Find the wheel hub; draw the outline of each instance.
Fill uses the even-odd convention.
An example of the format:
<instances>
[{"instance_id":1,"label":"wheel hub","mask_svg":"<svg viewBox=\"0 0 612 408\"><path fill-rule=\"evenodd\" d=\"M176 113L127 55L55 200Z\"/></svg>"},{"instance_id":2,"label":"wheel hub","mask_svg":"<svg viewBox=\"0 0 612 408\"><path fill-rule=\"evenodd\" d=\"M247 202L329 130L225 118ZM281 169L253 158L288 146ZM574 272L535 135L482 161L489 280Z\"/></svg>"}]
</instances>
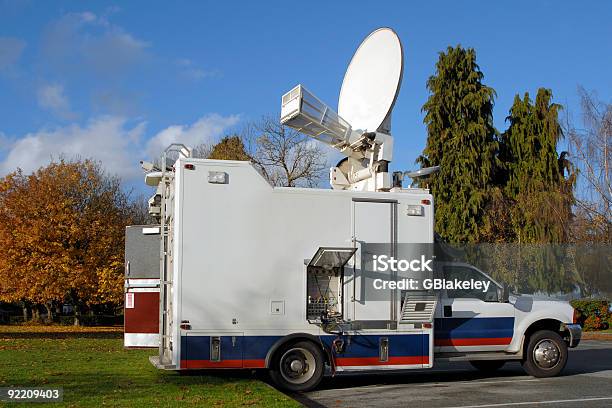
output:
<instances>
[{"instance_id":1,"label":"wheel hub","mask_svg":"<svg viewBox=\"0 0 612 408\"><path fill-rule=\"evenodd\" d=\"M293 384L303 384L312 378L315 372L316 364L314 355L308 350L304 348L293 348L283 354L280 360L280 372L285 380Z\"/></svg>"},{"instance_id":2,"label":"wheel hub","mask_svg":"<svg viewBox=\"0 0 612 408\"><path fill-rule=\"evenodd\" d=\"M291 370L295 372L299 372L303 371L304 366L303 362L297 359L292 361L291 360L290 366Z\"/></svg>"},{"instance_id":3,"label":"wheel hub","mask_svg":"<svg viewBox=\"0 0 612 408\"><path fill-rule=\"evenodd\" d=\"M556 344L552 340L548 339L543 339L535 346L533 352L534 356L534 360L539 367L548 369L553 367L559 362L560 356L560 351Z\"/></svg>"}]
</instances>

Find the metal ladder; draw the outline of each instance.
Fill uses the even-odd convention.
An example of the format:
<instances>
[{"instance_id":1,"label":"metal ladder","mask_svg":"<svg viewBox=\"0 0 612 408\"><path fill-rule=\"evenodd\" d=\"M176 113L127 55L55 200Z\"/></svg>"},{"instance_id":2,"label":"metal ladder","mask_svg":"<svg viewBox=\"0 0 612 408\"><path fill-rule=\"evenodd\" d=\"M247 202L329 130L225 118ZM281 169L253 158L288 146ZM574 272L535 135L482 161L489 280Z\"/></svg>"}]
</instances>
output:
<instances>
[{"instance_id":1,"label":"metal ladder","mask_svg":"<svg viewBox=\"0 0 612 408\"><path fill-rule=\"evenodd\" d=\"M173 304L172 299L172 291L173 287L172 272L168 267L169 255L171 242L169 242L170 234L170 226L168 223L168 214L167 205L171 194L175 194L175 191L171 191L171 185L174 178L173 172L169 172L167 168L168 153L174 152L185 157L191 157L191 150L182 144L171 144L164 152L161 157L161 166L162 176L160 182L161 188L160 233L160 314L159 318L160 326L159 362L163 365L172 365L172 333L174 329L174 323L172 319ZM172 217L174 220L174 213Z\"/></svg>"}]
</instances>

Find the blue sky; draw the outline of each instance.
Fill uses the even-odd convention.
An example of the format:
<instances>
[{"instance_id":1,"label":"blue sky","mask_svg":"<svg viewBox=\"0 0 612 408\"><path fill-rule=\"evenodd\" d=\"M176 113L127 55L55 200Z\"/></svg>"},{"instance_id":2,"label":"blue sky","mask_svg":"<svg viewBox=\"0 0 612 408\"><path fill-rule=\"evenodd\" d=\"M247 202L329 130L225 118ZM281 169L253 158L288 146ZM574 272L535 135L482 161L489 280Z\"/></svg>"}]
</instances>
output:
<instances>
[{"instance_id":1,"label":"blue sky","mask_svg":"<svg viewBox=\"0 0 612 408\"><path fill-rule=\"evenodd\" d=\"M0 0L0 176L19 166L29 171L62 154L94 157L134 186L139 184L138 160L154 154L168 141L209 142L261 115L279 116L281 95L299 82L335 108L344 71L357 45L372 30L383 25L394 28L402 39L405 55L404 81L393 115L393 134L396 139L394 169L410 169L425 145L425 130L421 108L428 95L425 84L431 74L440 51L457 44L475 48L485 83L496 89L495 124L502 131L506 126L504 119L516 93L535 93L538 87L552 88L556 102L564 104L577 120L579 116L577 85L597 91L601 100L612 101L612 2L527 1L371 2L193 2L108 2Z\"/></svg>"}]
</instances>

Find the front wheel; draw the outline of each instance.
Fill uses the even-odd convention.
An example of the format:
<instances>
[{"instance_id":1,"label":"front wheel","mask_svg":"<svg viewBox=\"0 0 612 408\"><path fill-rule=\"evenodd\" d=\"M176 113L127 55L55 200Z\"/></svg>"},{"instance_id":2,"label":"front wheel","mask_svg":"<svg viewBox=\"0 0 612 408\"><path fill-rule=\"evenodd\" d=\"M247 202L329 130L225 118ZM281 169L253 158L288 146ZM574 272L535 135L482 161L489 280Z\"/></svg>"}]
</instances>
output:
<instances>
[{"instance_id":1,"label":"front wheel","mask_svg":"<svg viewBox=\"0 0 612 408\"><path fill-rule=\"evenodd\" d=\"M307 391L313 389L319 384L323 377L324 371L324 359L321 349L316 345L309 341L302 341L282 347L276 354L270 370L270 376L277 386L283 389L294 392Z\"/></svg>"},{"instance_id":2,"label":"front wheel","mask_svg":"<svg viewBox=\"0 0 612 408\"><path fill-rule=\"evenodd\" d=\"M568 348L566 343L558 333L547 330L542 330L534 333L530 336L526 352L522 364L524 369L528 374L539 378L556 376L561 372L567 363L568 355Z\"/></svg>"},{"instance_id":3,"label":"front wheel","mask_svg":"<svg viewBox=\"0 0 612 408\"><path fill-rule=\"evenodd\" d=\"M505 360L475 360L469 362L475 368L485 373L491 373L496 371L502 368L505 363Z\"/></svg>"}]
</instances>

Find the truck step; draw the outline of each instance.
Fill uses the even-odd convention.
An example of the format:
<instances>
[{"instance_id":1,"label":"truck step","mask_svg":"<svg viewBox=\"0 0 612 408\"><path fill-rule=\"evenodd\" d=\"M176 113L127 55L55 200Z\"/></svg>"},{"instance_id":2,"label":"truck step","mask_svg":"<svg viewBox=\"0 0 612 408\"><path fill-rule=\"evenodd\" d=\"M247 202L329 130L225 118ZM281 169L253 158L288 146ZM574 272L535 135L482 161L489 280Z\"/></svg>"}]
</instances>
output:
<instances>
[{"instance_id":1,"label":"truck step","mask_svg":"<svg viewBox=\"0 0 612 408\"><path fill-rule=\"evenodd\" d=\"M522 360L522 353L491 352L458 353L443 353L439 352L435 354L435 361L465 361L488 360Z\"/></svg>"}]
</instances>

